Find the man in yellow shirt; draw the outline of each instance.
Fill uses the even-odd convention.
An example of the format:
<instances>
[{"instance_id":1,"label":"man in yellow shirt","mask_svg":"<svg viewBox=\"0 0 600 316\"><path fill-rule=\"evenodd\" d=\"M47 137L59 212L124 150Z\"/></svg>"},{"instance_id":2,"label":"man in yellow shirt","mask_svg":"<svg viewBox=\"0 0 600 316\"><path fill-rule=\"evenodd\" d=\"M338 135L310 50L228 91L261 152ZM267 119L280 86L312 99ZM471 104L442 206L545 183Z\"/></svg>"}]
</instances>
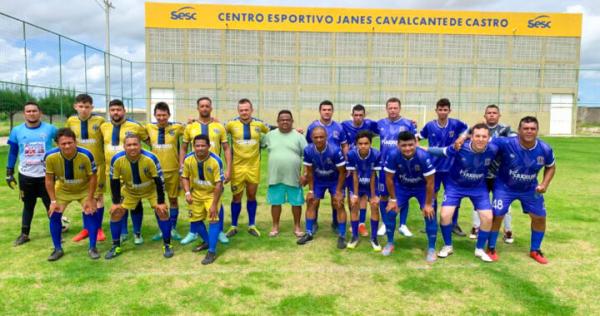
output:
<instances>
[{"instance_id":1,"label":"man in yellow shirt","mask_svg":"<svg viewBox=\"0 0 600 316\"><path fill-rule=\"evenodd\" d=\"M232 225L228 231L226 236L230 237L238 233L237 227L239 216L241 212L241 201L244 190L246 191L247 203L247 208L249 220L248 232L252 235L257 237L261 235L255 224L256 212L257 208L256 195L260 178L260 143L261 135L269 132L270 128L267 124L257 119L252 117L253 107L251 101L245 98L238 101L238 117L228 122L225 127L232 140L233 145L231 181L231 189L233 194L233 198L231 203Z\"/></svg>"},{"instance_id":2,"label":"man in yellow shirt","mask_svg":"<svg viewBox=\"0 0 600 316\"><path fill-rule=\"evenodd\" d=\"M61 258L64 254L61 243L62 213L71 202L76 201L82 206L84 223L90 233L88 255L93 259L98 259L100 256L96 247L96 236L100 221L95 203L94 194L97 184L96 167L92 153L84 148L78 147L75 134L70 128L62 128L57 131L56 142L60 146L46 153L45 160L45 187L51 200L48 214L50 218L50 230L54 248L52 254L48 257L48 261L55 261Z\"/></svg>"}]
</instances>

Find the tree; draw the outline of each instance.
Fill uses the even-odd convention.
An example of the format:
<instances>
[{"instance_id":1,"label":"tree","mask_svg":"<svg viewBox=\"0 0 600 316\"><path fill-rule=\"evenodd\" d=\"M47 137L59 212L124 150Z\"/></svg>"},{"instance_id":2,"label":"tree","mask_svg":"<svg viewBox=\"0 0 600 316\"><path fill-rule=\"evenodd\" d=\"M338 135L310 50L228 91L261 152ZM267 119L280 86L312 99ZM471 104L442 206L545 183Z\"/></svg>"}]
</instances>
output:
<instances>
[{"instance_id":1,"label":"tree","mask_svg":"<svg viewBox=\"0 0 600 316\"><path fill-rule=\"evenodd\" d=\"M25 103L29 101L35 101L35 98L25 90L21 88L17 90L5 88L1 88L0 91L0 112L5 112L9 116L10 124L10 130L12 130L14 123L14 115L22 110Z\"/></svg>"},{"instance_id":2,"label":"tree","mask_svg":"<svg viewBox=\"0 0 600 316\"><path fill-rule=\"evenodd\" d=\"M54 90L50 90L50 92L43 97L38 102L41 108L42 112L50 118L50 123L52 123L53 115L63 115L64 117L68 117L76 112L75 111L72 106L75 98L75 90L70 90L55 92Z\"/></svg>"}]
</instances>

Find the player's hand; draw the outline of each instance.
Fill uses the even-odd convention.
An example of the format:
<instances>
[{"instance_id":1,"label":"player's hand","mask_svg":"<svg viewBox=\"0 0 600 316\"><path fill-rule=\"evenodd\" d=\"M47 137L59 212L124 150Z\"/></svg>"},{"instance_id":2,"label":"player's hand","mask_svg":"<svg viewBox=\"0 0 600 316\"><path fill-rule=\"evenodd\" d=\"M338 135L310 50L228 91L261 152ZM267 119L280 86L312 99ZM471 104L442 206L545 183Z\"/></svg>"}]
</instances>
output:
<instances>
[{"instance_id":1,"label":"player's hand","mask_svg":"<svg viewBox=\"0 0 600 316\"><path fill-rule=\"evenodd\" d=\"M458 151L459 150L461 149L466 139L465 137L458 137L456 141L454 143L454 149Z\"/></svg>"},{"instance_id":2,"label":"player's hand","mask_svg":"<svg viewBox=\"0 0 600 316\"><path fill-rule=\"evenodd\" d=\"M16 188L17 183L14 177L14 169L12 168L7 168L7 173L6 180L8 187L14 190L15 186Z\"/></svg>"},{"instance_id":3,"label":"player's hand","mask_svg":"<svg viewBox=\"0 0 600 316\"><path fill-rule=\"evenodd\" d=\"M86 199L83 206L83 210L86 215L90 215L94 213L96 211L95 204L96 204L94 199L93 198L91 199Z\"/></svg>"},{"instance_id":4,"label":"player's hand","mask_svg":"<svg viewBox=\"0 0 600 316\"><path fill-rule=\"evenodd\" d=\"M60 207L57 203L56 201L51 201L48 211L48 215L49 217L53 215L55 211L56 212L60 212Z\"/></svg>"},{"instance_id":5,"label":"player's hand","mask_svg":"<svg viewBox=\"0 0 600 316\"><path fill-rule=\"evenodd\" d=\"M307 185L308 181L305 175L301 175L300 178L300 183L301 187L303 187Z\"/></svg>"},{"instance_id":6,"label":"player's hand","mask_svg":"<svg viewBox=\"0 0 600 316\"><path fill-rule=\"evenodd\" d=\"M309 191L306 196L306 200L308 203L312 203L314 199L314 193L311 191Z\"/></svg>"},{"instance_id":7,"label":"player's hand","mask_svg":"<svg viewBox=\"0 0 600 316\"><path fill-rule=\"evenodd\" d=\"M343 193L340 191L336 191L335 195L334 196L334 203L337 205L341 205L339 204L343 203Z\"/></svg>"},{"instance_id":8,"label":"player's hand","mask_svg":"<svg viewBox=\"0 0 600 316\"><path fill-rule=\"evenodd\" d=\"M121 205L122 204L113 204L110 209L110 214L115 216L116 217L122 216L124 214L124 210Z\"/></svg>"},{"instance_id":9,"label":"player's hand","mask_svg":"<svg viewBox=\"0 0 600 316\"><path fill-rule=\"evenodd\" d=\"M161 220L165 220L169 218L169 214L167 210L167 205L164 203L160 204L157 204L156 207L156 212L158 216Z\"/></svg>"},{"instance_id":10,"label":"player's hand","mask_svg":"<svg viewBox=\"0 0 600 316\"><path fill-rule=\"evenodd\" d=\"M430 204L426 204L424 208L423 209L423 215L428 219L432 220L434 217L435 216L433 206Z\"/></svg>"},{"instance_id":11,"label":"player's hand","mask_svg":"<svg viewBox=\"0 0 600 316\"><path fill-rule=\"evenodd\" d=\"M539 184L536 188L536 192L540 194L544 194L546 192L547 188L545 185L541 184Z\"/></svg>"},{"instance_id":12,"label":"player's hand","mask_svg":"<svg viewBox=\"0 0 600 316\"><path fill-rule=\"evenodd\" d=\"M376 206L378 206L380 201L380 200L378 196L372 195L372 197L370 199L370 203Z\"/></svg>"},{"instance_id":13,"label":"player's hand","mask_svg":"<svg viewBox=\"0 0 600 316\"><path fill-rule=\"evenodd\" d=\"M304 134L304 129L302 128L295 128L296 131L301 134Z\"/></svg>"},{"instance_id":14,"label":"player's hand","mask_svg":"<svg viewBox=\"0 0 600 316\"><path fill-rule=\"evenodd\" d=\"M386 206L386 211L393 211L397 213L398 212L398 208L397 203L398 202L390 200L388 203L387 208Z\"/></svg>"},{"instance_id":15,"label":"player's hand","mask_svg":"<svg viewBox=\"0 0 600 316\"><path fill-rule=\"evenodd\" d=\"M359 201L359 197L357 195L353 194L352 194L350 199L351 205L352 206L353 206L357 205Z\"/></svg>"},{"instance_id":16,"label":"player's hand","mask_svg":"<svg viewBox=\"0 0 600 316\"><path fill-rule=\"evenodd\" d=\"M218 212L216 207L211 205L210 209L209 207L209 212L208 217L209 215L209 221L218 221Z\"/></svg>"},{"instance_id":17,"label":"player's hand","mask_svg":"<svg viewBox=\"0 0 600 316\"><path fill-rule=\"evenodd\" d=\"M231 180L231 176L230 171L225 171L224 176L224 184L226 184L230 182Z\"/></svg>"},{"instance_id":18,"label":"player's hand","mask_svg":"<svg viewBox=\"0 0 600 316\"><path fill-rule=\"evenodd\" d=\"M192 198L191 193L188 194L187 191L185 195L185 199L187 203L187 204L191 205L193 201Z\"/></svg>"},{"instance_id":19,"label":"player's hand","mask_svg":"<svg viewBox=\"0 0 600 316\"><path fill-rule=\"evenodd\" d=\"M211 117L211 121L219 123L220 121L219 122L218 118L214 117Z\"/></svg>"}]
</instances>

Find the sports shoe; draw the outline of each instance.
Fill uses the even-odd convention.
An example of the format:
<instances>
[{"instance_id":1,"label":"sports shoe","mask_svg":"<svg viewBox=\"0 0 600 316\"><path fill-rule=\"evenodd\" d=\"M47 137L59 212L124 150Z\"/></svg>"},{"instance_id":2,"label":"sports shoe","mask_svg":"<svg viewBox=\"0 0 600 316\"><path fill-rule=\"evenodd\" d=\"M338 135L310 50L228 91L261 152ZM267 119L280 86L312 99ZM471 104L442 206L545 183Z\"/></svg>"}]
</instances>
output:
<instances>
[{"instance_id":1,"label":"sports shoe","mask_svg":"<svg viewBox=\"0 0 600 316\"><path fill-rule=\"evenodd\" d=\"M107 260L113 259L114 258L121 254L122 250L120 246L114 245L113 245L110 250L106 253L105 258Z\"/></svg>"},{"instance_id":2,"label":"sports shoe","mask_svg":"<svg viewBox=\"0 0 600 316\"><path fill-rule=\"evenodd\" d=\"M306 234L299 238L296 243L299 245L303 245L313 240L313 235L310 233L306 233Z\"/></svg>"},{"instance_id":3,"label":"sports shoe","mask_svg":"<svg viewBox=\"0 0 600 316\"><path fill-rule=\"evenodd\" d=\"M363 237L366 237L370 234L369 233L367 229L365 224L364 223L360 223L362 224L359 224L358 231L359 235Z\"/></svg>"},{"instance_id":4,"label":"sports shoe","mask_svg":"<svg viewBox=\"0 0 600 316\"><path fill-rule=\"evenodd\" d=\"M174 251L171 245L169 244L164 244L163 249L163 256L166 258L170 258L174 256Z\"/></svg>"},{"instance_id":5,"label":"sports shoe","mask_svg":"<svg viewBox=\"0 0 600 316\"><path fill-rule=\"evenodd\" d=\"M531 251L530 253L530 257L534 259L536 261L541 264L547 264L548 262L548 261L544 256L541 250L536 250L538 251Z\"/></svg>"},{"instance_id":6,"label":"sports shoe","mask_svg":"<svg viewBox=\"0 0 600 316\"><path fill-rule=\"evenodd\" d=\"M229 240L224 232L220 232L218 236L218 239L220 243L224 244L228 244L229 242Z\"/></svg>"},{"instance_id":7,"label":"sports shoe","mask_svg":"<svg viewBox=\"0 0 600 316\"><path fill-rule=\"evenodd\" d=\"M388 256L392 254L394 250L394 245L391 243L387 243L383 249L382 254L384 256Z\"/></svg>"},{"instance_id":8,"label":"sports shoe","mask_svg":"<svg viewBox=\"0 0 600 316\"><path fill-rule=\"evenodd\" d=\"M162 232L158 231L160 232L158 232L154 235L152 236L151 240L153 241L157 241L162 240Z\"/></svg>"},{"instance_id":9,"label":"sports shoe","mask_svg":"<svg viewBox=\"0 0 600 316\"><path fill-rule=\"evenodd\" d=\"M212 252L207 252L206 257L200 262L204 265L212 264L216 259L216 253Z\"/></svg>"},{"instance_id":10,"label":"sports shoe","mask_svg":"<svg viewBox=\"0 0 600 316\"><path fill-rule=\"evenodd\" d=\"M137 233L139 234L134 234L134 244L137 245L142 245L144 242L144 240L141 234L142 233Z\"/></svg>"},{"instance_id":11,"label":"sports shoe","mask_svg":"<svg viewBox=\"0 0 600 316\"><path fill-rule=\"evenodd\" d=\"M315 234L317 233L319 226L317 222L315 220L313 227L312 233Z\"/></svg>"},{"instance_id":12,"label":"sports shoe","mask_svg":"<svg viewBox=\"0 0 600 316\"><path fill-rule=\"evenodd\" d=\"M406 225L401 225L398 229L399 233L406 237L411 237L414 235L410 231Z\"/></svg>"},{"instance_id":13,"label":"sports shoe","mask_svg":"<svg viewBox=\"0 0 600 316\"><path fill-rule=\"evenodd\" d=\"M513 236L512 231L505 231L503 237L503 239L506 244L511 244L515 241L514 240Z\"/></svg>"},{"instance_id":14,"label":"sports shoe","mask_svg":"<svg viewBox=\"0 0 600 316\"><path fill-rule=\"evenodd\" d=\"M95 247L88 250L88 254L91 259L96 260L100 258L100 254L97 249Z\"/></svg>"},{"instance_id":15,"label":"sports shoe","mask_svg":"<svg viewBox=\"0 0 600 316\"><path fill-rule=\"evenodd\" d=\"M171 238L177 241L181 240L182 238L182 236L174 229L172 229L171 232ZM162 236L161 237L162 239Z\"/></svg>"},{"instance_id":16,"label":"sports shoe","mask_svg":"<svg viewBox=\"0 0 600 316\"><path fill-rule=\"evenodd\" d=\"M106 239L105 233L104 232L102 228L100 228L99 230L98 228L97 237L97 241L105 241Z\"/></svg>"},{"instance_id":17,"label":"sports shoe","mask_svg":"<svg viewBox=\"0 0 600 316\"><path fill-rule=\"evenodd\" d=\"M436 252L435 254L435 249L431 248L429 249L428 250L426 256L426 262L431 263L435 262L437 259Z\"/></svg>"},{"instance_id":18,"label":"sports shoe","mask_svg":"<svg viewBox=\"0 0 600 316\"><path fill-rule=\"evenodd\" d=\"M64 251L61 249L57 249L55 248L51 254L47 259L49 261L55 261L59 259L64 255Z\"/></svg>"},{"instance_id":19,"label":"sports shoe","mask_svg":"<svg viewBox=\"0 0 600 316\"><path fill-rule=\"evenodd\" d=\"M228 230L226 234L226 237L230 238L238 233L237 227L235 226L231 226Z\"/></svg>"},{"instance_id":20,"label":"sports shoe","mask_svg":"<svg viewBox=\"0 0 600 316\"><path fill-rule=\"evenodd\" d=\"M350 249L355 249L359 242L359 237L353 237L349 243L348 243L346 247Z\"/></svg>"},{"instance_id":21,"label":"sports shoe","mask_svg":"<svg viewBox=\"0 0 600 316\"><path fill-rule=\"evenodd\" d=\"M198 239L198 234L190 232L186 235L186 237L181 240L180 242L183 246L184 245L188 244Z\"/></svg>"},{"instance_id":22,"label":"sports shoe","mask_svg":"<svg viewBox=\"0 0 600 316\"><path fill-rule=\"evenodd\" d=\"M489 257L495 262L496 260L497 262L499 258L497 253L495 249L491 248L488 248L487 252L486 252Z\"/></svg>"},{"instance_id":23,"label":"sports shoe","mask_svg":"<svg viewBox=\"0 0 600 316\"><path fill-rule=\"evenodd\" d=\"M20 234L16 240L15 239L14 246L19 246L25 243L30 241L30 238L25 234Z\"/></svg>"},{"instance_id":24,"label":"sports shoe","mask_svg":"<svg viewBox=\"0 0 600 316\"><path fill-rule=\"evenodd\" d=\"M440 251L438 252L437 256L441 258L445 258L452 254L453 254L453 246L444 245Z\"/></svg>"},{"instance_id":25,"label":"sports shoe","mask_svg":"<svg viewBox=\"0 0 600 316\"><path fill-rule=\"evenodd\" d=\"M471 232L470 230L469 238L472 239L477 239L478 232L478 228L476 227L472 227Z\"/></svg>"},{"instance_id":26,"label":"sports shoe","mask_svg":"<svg viewBox=\"0 0 600 316\"><path fill-rule=\"evenodd\" d=\"M483 249L477 248L474 253L476 257L480 258L482 261L487 262L493 262L493 261L486 253Z\"/></svg>"},{"instance_id":27,"label":"sports shoe","mask_svg":"<svg viewBox=\"0 0 600 316\"><path fill-rule=\"evenodd\" d=\"M248 233L253 236L255 237L259 237L261 236L260 232L255 225L253 225L248 227Z\"/></svg>"},{"instance_id":28,"label":"sports shoe","mask_svg":"<svg viewBox=\"0 0 600 316\"><path fill-rule=\"evenodd\" d=\"M378 240L376 239L372 239L371 242L372 249L376 252L380 252L382 249L382 248L378 242Z\"/></svg>"},{"instance_id":29,"label":"sports shoe","mask_svg":"<svg viewBox=\"0 0 600 316\"><path fill-rule=\"evenodd\" d=\"M74 242L78 242L88 237L89 235L89 233L87 229L82 229L79 233L72 238L73 243Z\"/></svg>"},{"instance_id":30,"label":"sports shoe","mask_svg":"<svg viewBox=\"0 0 600 316\"><path fill-rule=\"evenodd\" d=\"M121 234L120 237L120 242L123 243L128 240L128 234Z\"/></svg>"},{"instance_id":31,"label":"sports shoe","mask_svg":"<svg viewBox=\"0 0 600 316\"><path fill-rule=\"evenodd\" d=\"M455 227L454 225L452 232L456 235L460 237L465 237L466 235L458 224Z\"/></svg>"},{"instance_id":32,"label":"sports shoe","mask_svg":"<svg viewBox=\"0 0 600 316\"><path fill-rule=\"evenodd\" d=\"M337 248L340 249L345 249L347 245L346 242L345 237L339 236L338 237L337 244Z\"/></svg>"},{"instance_id":33,"label":"sports shoe","mask_svg":"<svg viewBox=\"0 0 600 316\"><path fill-rule=\"evenodd\" d=\"M386 233L386 228L385 224L381 224L377 232L377 235L380 236L384 236Z\"/></svg>"},{"instance_id":34,"label":"sports shoe","mask_svg":"<svg viewBox=\"0 0 600 316\"><path fill-rule=\"evenodd\" d=\"M193 250L192 248L192 252L200 252L209 248L208 243L204 242L202 243L194 248Z\"/></svg>"}]
</instances>

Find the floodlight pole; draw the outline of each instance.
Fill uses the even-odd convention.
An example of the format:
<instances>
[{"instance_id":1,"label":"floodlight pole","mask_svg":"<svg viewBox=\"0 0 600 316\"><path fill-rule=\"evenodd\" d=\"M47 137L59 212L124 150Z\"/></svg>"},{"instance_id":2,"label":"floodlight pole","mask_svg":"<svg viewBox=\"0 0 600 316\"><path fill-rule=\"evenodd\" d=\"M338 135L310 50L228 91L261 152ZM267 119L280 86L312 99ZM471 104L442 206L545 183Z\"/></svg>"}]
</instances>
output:
<instances>
[{"instance_id":1,"label":"floodlight pole","mask_svg":"<svg viewBox=\"0 0 600 316\"><path fill-rule=\"evenodd\" d=\"M110 21L109 16L110 10L115 8L109 0L103 0L104 7L103 8L105 12L106 28L106 35L105 44L106 48L105 57L105 81L106 109L106 113L107 118L109 115L108 106L110 99Z\"/></svg>"}]
</instances>

